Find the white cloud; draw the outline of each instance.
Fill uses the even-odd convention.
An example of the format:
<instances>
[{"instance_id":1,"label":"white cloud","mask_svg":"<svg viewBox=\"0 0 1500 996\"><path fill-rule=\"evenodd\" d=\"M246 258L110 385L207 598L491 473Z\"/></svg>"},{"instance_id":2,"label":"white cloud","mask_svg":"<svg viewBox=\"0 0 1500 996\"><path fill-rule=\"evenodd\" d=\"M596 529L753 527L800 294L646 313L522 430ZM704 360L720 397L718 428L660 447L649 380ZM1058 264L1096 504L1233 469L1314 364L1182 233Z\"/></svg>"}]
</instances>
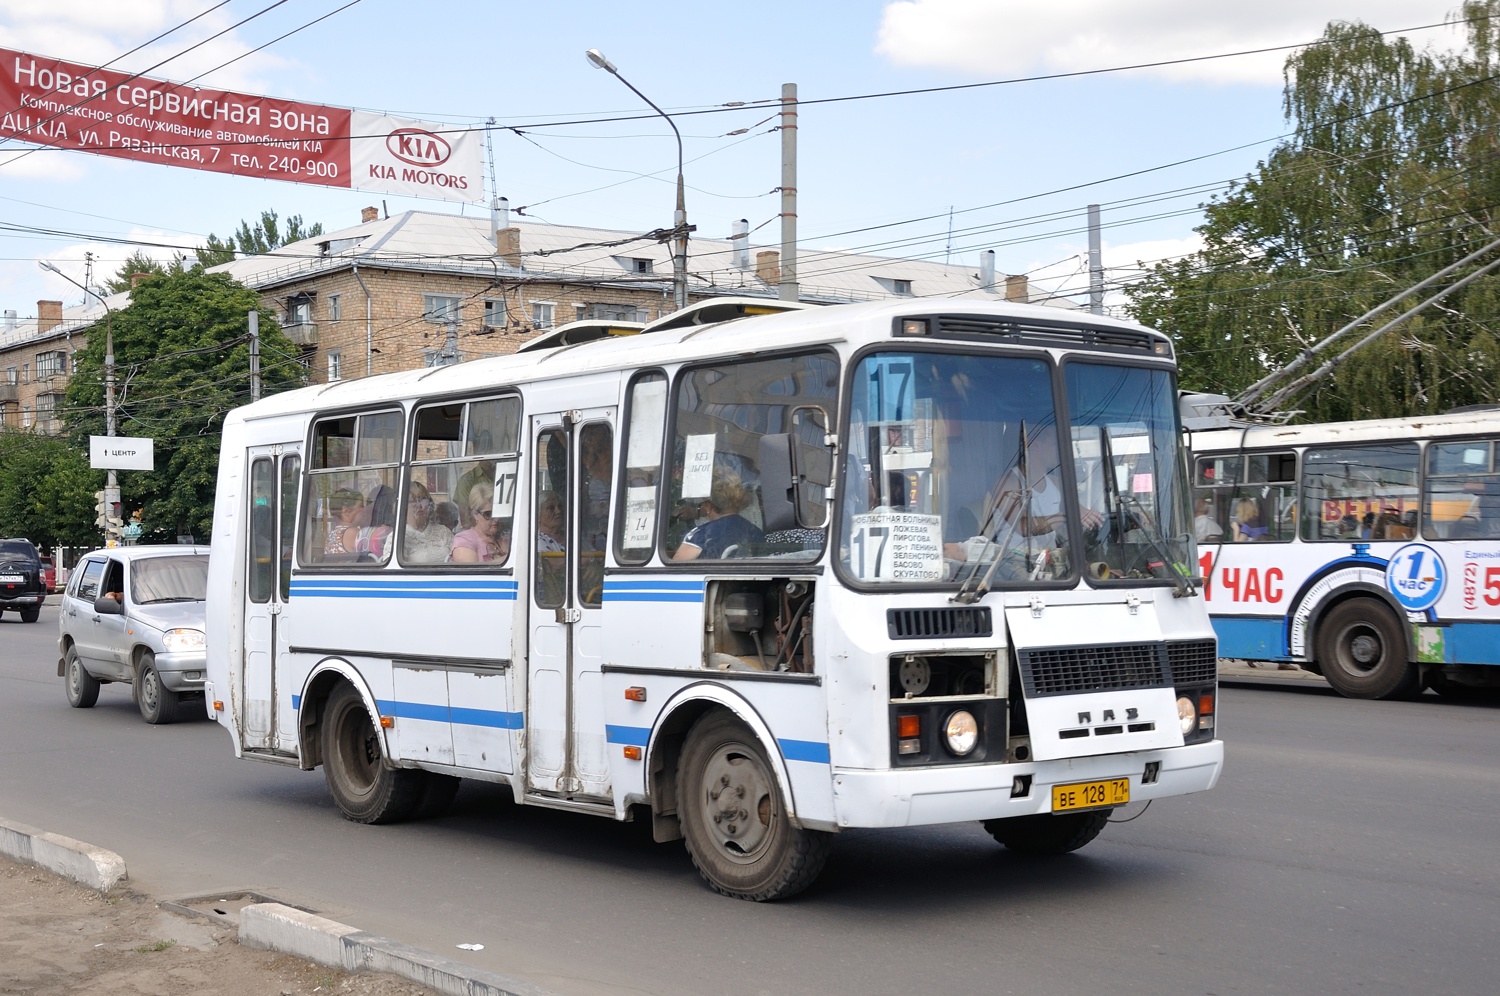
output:
<instances>
[{"instance_id":1,"label":"white cloud","mask_svg":"<svg viewBox=\"0 0 1500 996\"><path fill-rule=\"evenodd\" d=\"M997 78L1107 68L1304 42L1319 37L1330 20L1360 20L1381 30L1396 30L1445 21L1460 0L1262 0L1254 4L1206 3L1199 0L1055 0L1042 4L1026 0L903 0L886 4L875 50L899 66L953 69L965 74ZM1134 71L1129 76L1150 76L1171 81L1280 86L1286 51ZM1462 42L1462 29L1451 27L1412 34L1415 45L1451 48Z\"/></svg>"}]
</instances>

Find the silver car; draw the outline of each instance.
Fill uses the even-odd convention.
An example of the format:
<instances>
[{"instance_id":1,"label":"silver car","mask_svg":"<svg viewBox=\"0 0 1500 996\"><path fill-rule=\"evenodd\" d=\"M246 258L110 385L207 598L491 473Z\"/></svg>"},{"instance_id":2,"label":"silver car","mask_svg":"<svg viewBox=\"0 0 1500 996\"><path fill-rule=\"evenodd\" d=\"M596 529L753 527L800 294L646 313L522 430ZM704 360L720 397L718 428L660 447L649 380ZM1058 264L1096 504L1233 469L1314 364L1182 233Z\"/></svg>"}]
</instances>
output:
<instances>
[{"instance_id":1,"label":"silver car","mask_svg":"<svg viewBox=\"0 0 1500 996\"><path fill-rule=\"evenodd\" d=\"M68 702L77 709L95 705L102 682L130 682L143 719L152 724L173 723L183 698L202 698L206 660L205 637L205 605L209 549L195 546L151 546L101 550L85 555L74 568L60 605L58 675L64 678Z\"/></svg>"}]
</instances>

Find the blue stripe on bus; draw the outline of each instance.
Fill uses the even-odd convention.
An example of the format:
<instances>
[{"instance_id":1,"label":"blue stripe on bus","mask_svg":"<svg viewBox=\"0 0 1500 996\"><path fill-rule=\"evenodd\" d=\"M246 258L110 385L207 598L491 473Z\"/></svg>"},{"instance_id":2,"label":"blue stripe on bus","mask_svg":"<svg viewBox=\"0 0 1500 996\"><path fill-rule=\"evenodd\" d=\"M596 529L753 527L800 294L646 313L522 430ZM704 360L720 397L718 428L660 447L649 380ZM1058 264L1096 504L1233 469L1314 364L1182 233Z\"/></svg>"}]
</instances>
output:
<instances>
[{"instance_id":1,"label":"blue stripe on bus","mask_svg":"<svg viewBox=\"0 0 1500 996\"><path fill-rule=\"evenodd\" d=\"M612 725L606 725L606 739L608 743L638 746L644 747L648 744L650 729L646 728Z\"/></svg>"},{"instance_id":2,"label":"blue stripe on bus","mask_svg":"<svg viewBox=\"0 0 1500 996\"><path fill-rule=\"evenodd\" d=\"M1500 664L1500 623L1455 623L1449 626L1445 638L1445 660L1450 663L1477 664Z\"/></svg>"},{"instance_id":3,"label":"blue stripe on bus","mask_svg":"<svg viewBox=\"0 0 1500 996\"><path fill-rule=\"evenodd\" d=\"M604 601L661 602L700 602L704 599L705 584L704 580L682 580L661 579L657 580L624 580L608 581L604 583L602 597Z\"/></svg>"},{"instance_id":4,"label":"blue stripe on bus","mask_svg":"<svg viewBox=\"0 0 1500 996\"><path fill-rule=\"evenodd\" d=\"M1282 618L1227 617L1219 616L1211 619L1218 642L1218 655L1223 658L1241 658L1257 660L1271 660L1286 659L1285 622Z\"/></svg>"},{"instance_id":5,"label":"blue stripe on bus","mask_svg":"<svg viewBox=\"0 0 1500 996\"><path fill-rule=\"evenodd\" d=\"M704 591L705 581L701 580L674 580L662 579L660 580L606 580L603 587L607 590L647 589L660 590L681 590Z\"/></svg>"},{"instance_id":6,"label":"blue stripe on bus","mask_svg":"<svg viewBox=\"0 0 1500 996\"><path fill-rule=\"evenodd\" d=\"M778 738L777 742L786 758L792 760L824 764L830 764L831 760L829 744L822 742L794 740Z\"/></svg>"},{"instance_id":7,"label":"blue stripe on bus","mask_svg":"<svg viewBox=\"0 0 1500 996\"><path fill-rule=\"evenodd\" d=\"M291 581L290 594L294 596L330 598L410 598L456 600L515 600L517 596L517 583L513 581L455 579L451 581L383 579L301 579Z\"/></svg>"},{"instance_id":8,"label":"blue stripe on bus","mask_svg":"<svg viewBox=\"0 0 1500 996\"><path fill-rule=\"evenodd\" d=\"M376 704L382 715L397 718L404 718L466 726L512 730L518 730L524 728L524 713L451 707L441 705L391 700L377 700ZM294 710L300 710L302 699L301 695L293 695L292 706Z\"/></svg>"}]
</instances>

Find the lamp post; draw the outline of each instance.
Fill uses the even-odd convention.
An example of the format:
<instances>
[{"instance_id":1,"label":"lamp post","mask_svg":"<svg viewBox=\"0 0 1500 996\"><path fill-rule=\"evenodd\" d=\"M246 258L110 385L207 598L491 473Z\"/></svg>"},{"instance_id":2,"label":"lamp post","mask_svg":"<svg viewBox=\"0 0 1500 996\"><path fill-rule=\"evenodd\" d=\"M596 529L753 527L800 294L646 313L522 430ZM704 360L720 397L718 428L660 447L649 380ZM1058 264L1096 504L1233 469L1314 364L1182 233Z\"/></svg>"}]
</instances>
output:
<instances>
[{"instance_id":1,"label":"lamp post","mask_svg":"<svg viewBox=\"0 0 1500 996\"><path fill-rule=\"evenodd\" d=\"M611 62L597 49L589 49L586 54L588 60L593 66L607 71L618 79L668 122L676 138L678 154L678 166L676 182L676 207L674 217L673 258L673 279L675 306L679 310L687 306L687 256L689 227L686 220L683 169L683 146L680 132L672 118L648 97L622 76L615 65Z\"/></svg>"},{"instance_id":2,"label":"lamp post","mask_svg":"<svg viewBox=\"0 0 1500 996\"><path fill-rule=\"evenodd\" d=\"M105 299L91 288L81 284L63 272L48 260L41 260L38 265L43 269L63 278L99 301L106 311L106 338L104 364L106 397L106 436L113 437L117 435L115 403L115 362L112 333L112 310ZM105 501L111 510L120 504L121 498L115 469L109 468L107 474ZM106 539L118 540L113 526L106 528ZM66 361L71 367L71 355Z\"/></svg>"}]
</instances>

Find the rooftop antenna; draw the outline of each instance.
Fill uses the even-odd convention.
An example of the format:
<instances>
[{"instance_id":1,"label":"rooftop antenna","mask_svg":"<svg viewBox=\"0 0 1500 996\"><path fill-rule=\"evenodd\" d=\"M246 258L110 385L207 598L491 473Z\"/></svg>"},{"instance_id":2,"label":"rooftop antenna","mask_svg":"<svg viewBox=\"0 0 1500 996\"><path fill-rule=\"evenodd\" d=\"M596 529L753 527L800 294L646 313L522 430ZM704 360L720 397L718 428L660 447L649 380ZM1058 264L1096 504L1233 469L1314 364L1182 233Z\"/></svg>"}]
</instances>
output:
<instances>
[{"instance_id":1,"label":"rooftop antenna","mask_svg":"<svg viewBox=\"0 0 1500 996\"><path fill-rule=\"evenodd\" d=\"M498 190L495 161L493 146L493 133L497 120L494 116L487 118L485 134L486 151L491 198L498 196Z\"/></svg>"}]
</instances>

